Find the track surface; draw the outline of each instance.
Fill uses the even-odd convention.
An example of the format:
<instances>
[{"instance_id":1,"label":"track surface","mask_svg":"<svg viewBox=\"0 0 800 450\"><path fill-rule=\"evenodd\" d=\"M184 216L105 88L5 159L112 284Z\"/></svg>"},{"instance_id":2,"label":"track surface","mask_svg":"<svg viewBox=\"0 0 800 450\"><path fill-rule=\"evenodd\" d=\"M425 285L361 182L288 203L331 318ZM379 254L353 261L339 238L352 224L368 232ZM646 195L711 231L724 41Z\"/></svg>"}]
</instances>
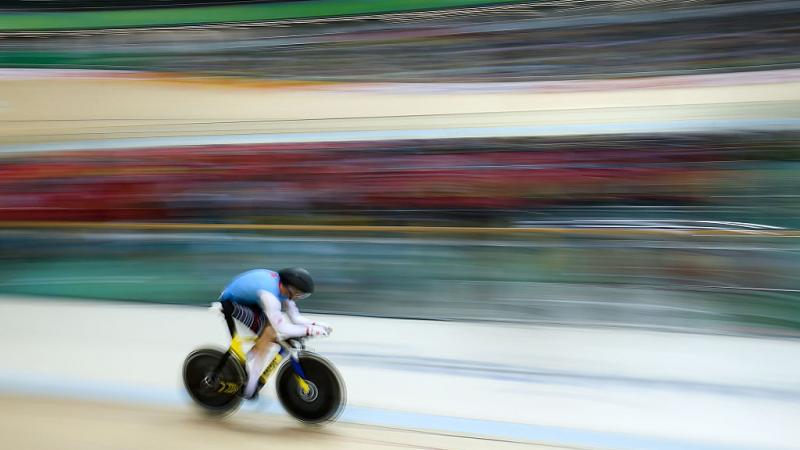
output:
<instances>
[{"instance_id":1,"label":"track surface","mask_svg":"<svg viewBox=\"0 0 800 450\"><path fill-rule=\"evenodd\" d=\"M232 143L335 141L508 136L538 136L654 132L678 132L796 129L800 126L800 71L792 70L737 74L664 77L644 80L576 81L546 83L444 84L434 86L406 84L284 84L274 82L203 80L121 72L61 71L5 71L0 71L0 151L40 151L46 149L113 148L108 141L127 148Z\"/></svg>"},{"instance_id":2,"label":"track surface","mask_svg":"<svg viewBox=\"0 0 800 450\"><path fill-rule=\"evenodd\" d=\"M205 418L200 412L184 409L141 407L108 403L11 396L1 396L0 401L0 433L3 437L3 448L19 450L100 450L121 449L152 450L173 449L241 449L290 448L295 450L316 449L447 449L469 450L486 448L499 449L566 449L575 447L558 447L486 438L474 438L439 433L414 431L341 423L325 427L304 427L284 417L239 413L223 420Z\"/></svg>"},{"instance_id":3,"label":"track surface","mask_svg":"<svg viewBox=\"0 0 800 450\"><path fill-rule=\"evenodd\" d=\"M690 450L799 449L800 387L797 380L800 340L653 332L621 329L595 329L325 316L337 329L330 338L311 341L310 345L337 365L347 385L348 405L337 423L321 429L299 428L282 410L274 397L274 383L268 384L257 403L250 403L222 424L201 419L190 403L179 377L185 354L200 346L223 346L229 338L219 315L198 307L55 301L44 298L0 297L0 435L3 449L130 449L179 447L184 442L193 449L219 448L220 442L238 448L260 445L267 439L280 445L301 442L317 448L389 448L377 445L443 449L491 448L540 444L554 447L623 450Z\"/></svg>"}]
</instances>

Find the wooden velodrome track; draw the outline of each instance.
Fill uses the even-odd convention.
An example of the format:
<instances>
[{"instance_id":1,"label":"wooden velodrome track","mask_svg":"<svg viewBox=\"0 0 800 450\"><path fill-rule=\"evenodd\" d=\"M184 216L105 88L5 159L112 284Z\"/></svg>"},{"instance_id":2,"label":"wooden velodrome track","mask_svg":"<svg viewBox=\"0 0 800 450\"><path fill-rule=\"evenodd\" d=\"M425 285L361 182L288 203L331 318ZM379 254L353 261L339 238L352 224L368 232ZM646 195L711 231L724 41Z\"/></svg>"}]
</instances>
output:
<instances>
[{"instance_id":1,"label":"wooden velodrome track","mask_svg":"<svg viewBox=\"0 0 800 450\"><path fill-rule=\"evenodd\" d=\"M497 438L460 436L447 433L397 429L355 424L337 423L321 427L304 427L286 417L250 414L241 412L223 420L210 419L193 410L137 406L99 402L15 396L0 396L0 433L3 437L3 448L18 450L104 450L119 449L142 450L187 449L200 450L233 449L242 450L271 448L276 449L339 449L343 450L376 449L442 449L465 450L491 448L496 449L555 449L575 448L510 441Z\"/></svg>"},{"instance_id":2,"label":"wooden velodrome track","mask_svg":"<svg viewBox=\"0 0 800 450\"><path fill-rule=\"evenodd\" d=\"M291 138L295 141L332 140L371 140L404 138L597 134L636 132L732 131L800 128L800 70L765 71L748 74L703 75L630 80L523 83L412 85L397 84L293 83L210 79L121 72L0 70L0 151L15 151L34 144L118 140L126 140L131 148L146 144L135 139L173 138L169 145L184 145L199 137L227 137L230 142L241 142L243 136L254 136L255 143Z\"/></svg>"}]
</instances>

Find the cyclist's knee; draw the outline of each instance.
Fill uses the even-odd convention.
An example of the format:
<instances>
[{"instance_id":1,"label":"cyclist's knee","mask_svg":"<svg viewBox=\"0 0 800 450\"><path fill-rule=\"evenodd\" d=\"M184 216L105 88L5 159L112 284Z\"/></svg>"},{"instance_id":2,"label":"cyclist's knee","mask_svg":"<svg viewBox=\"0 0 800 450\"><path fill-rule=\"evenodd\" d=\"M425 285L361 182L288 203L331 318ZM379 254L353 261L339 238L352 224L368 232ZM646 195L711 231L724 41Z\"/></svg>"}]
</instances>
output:
<instances>
[{"instance_id":1,"label":"cyclist's knee","mask_svg":"<svg viewBox=\"0 0 800 450\"><path fill-rule=\"evenodd\" d=\"M262 334L262 338L270 342L276 342L277 340L277 334L272 326L267 326Z\"/></svg>"},{"instance_id":2,"label":"cyclist's knee","mask_svg":"<svg viewBox=\"0 0 800 450\"><path fill-rule=\"evenodd\" d=\"M272 327L266 327L261 334L256 342L256 346L260 349L265 348L272 343L277 342L277 335Z\"/></svg>"}]
</instances>

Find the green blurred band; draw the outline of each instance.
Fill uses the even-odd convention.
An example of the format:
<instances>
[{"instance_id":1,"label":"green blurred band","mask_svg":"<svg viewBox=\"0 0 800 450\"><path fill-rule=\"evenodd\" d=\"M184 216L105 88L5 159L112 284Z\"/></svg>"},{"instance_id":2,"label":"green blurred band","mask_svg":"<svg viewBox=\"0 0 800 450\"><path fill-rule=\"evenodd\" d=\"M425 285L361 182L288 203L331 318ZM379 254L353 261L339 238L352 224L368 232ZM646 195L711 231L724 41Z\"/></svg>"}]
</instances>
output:
<instances>
[{"instance_id":1,"label":"green blurred band","mask_svg":"<svg viewBox=\"0 0 800 450\"><path fill-rule=\"evenodd\" d=\"M417 11L465 7L519 2L503 0L312 0L300 2L201 7L106 11L30 13L3 13L0 17L0 31L31 31L64 30L192 25L212 23L235 22L255 22L294 19L303 19Z\"/></svg>"}]
</instances>

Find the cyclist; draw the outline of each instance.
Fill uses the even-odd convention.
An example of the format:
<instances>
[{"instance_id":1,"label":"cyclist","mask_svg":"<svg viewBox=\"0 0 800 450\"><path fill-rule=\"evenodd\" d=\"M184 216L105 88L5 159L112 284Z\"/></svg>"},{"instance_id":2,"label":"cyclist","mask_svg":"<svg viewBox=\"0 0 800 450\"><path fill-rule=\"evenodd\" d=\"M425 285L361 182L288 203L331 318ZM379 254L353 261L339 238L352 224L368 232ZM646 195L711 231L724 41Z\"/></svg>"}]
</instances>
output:
<instances>
[{"instance_id":1,"label":"cyclist","mask_svg":"<svg viewBox=\"0 0 800 450\"><path fill-rule=\"evenodd\" d=\"M295 302L308 297L314 292L314 281L305 268L294 267L283 269L276 272L265 269L255 269L239 274L225 288L219 297L232 338L232 348L237 349L241 345L233 319L240 321L258 336L254 346L247 356L248 379L244 393L244 398L254 398L260 375L279 350L278 339L307 336L327 336L333 329L325 324L307 319L300 314ZM285 320L282 310L286 312L289 320Z\"/></svg>"}]
</instances>

